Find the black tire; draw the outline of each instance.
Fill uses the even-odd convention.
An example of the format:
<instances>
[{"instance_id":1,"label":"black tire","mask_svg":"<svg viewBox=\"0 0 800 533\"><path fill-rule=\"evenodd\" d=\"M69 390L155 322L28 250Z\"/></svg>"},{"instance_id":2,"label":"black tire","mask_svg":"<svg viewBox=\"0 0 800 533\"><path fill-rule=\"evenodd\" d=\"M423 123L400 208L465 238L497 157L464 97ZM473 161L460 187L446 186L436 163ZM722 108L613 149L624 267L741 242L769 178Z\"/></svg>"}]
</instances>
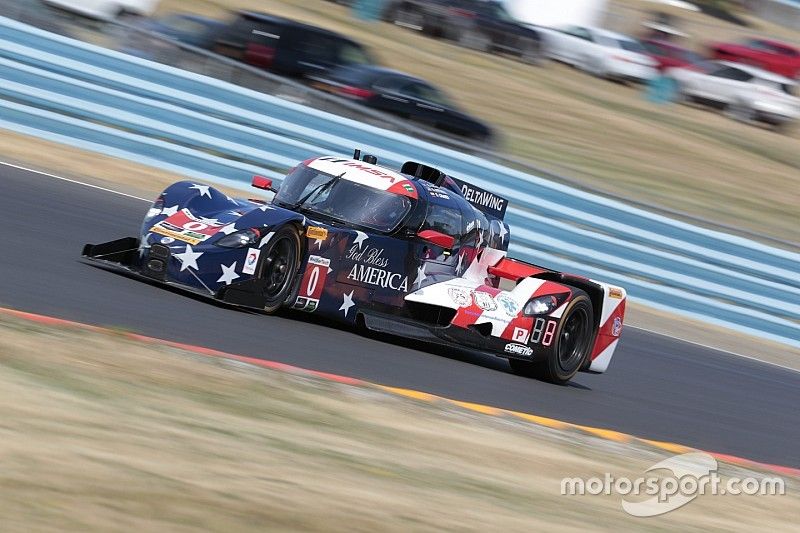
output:
<instances>
[{"instance_id":1,"label":"black tire","mask_svg":"<svg viewBox=\"0 0 800 533\"><path fill-rule=\"evenodd\" d=\"M459 45L466 48L485 53L491 51L491 39L484 33L474 28L466 28L461 31L458 40Z\"/></svg>"},{"instance_id":2,"label":"black tire","mask_svg":"<svg viewBox=\"0 0 800 533\"><path fill-rule=\"evenodd\" d=\"M557 384L565 384L579 371L590 353L594 336L594 321L592 304L585 292L575 289L575 296L569 304L563 315L555 335L555 341L545 359L533 362L514 359L509 359L512 370L517 374Z\"/></svg>"},{"instance_id":3,"label":"black tire","mask_svg":"<svg viewBox=\"0 0 800 533\"><path fill-rule=\"evenodd\" d=\"M260 263L257 272L257 277L265 282L262 292L264 299L264 311L269 314L276 312L286 301L292 290L295 278L300 266L302 248L299 233L294 226L288 225L277 230L261 253Z\"/></svg>"},{"instance_id":4,"label":"black tire","mask_svg":"<svg viewBox=\"0 0 800 533\"><path fill-rule=\"evenodd\" d=\"M749 124L753 122L755 118L755 110L746 102L738 100L725 107L724 114L731 119L745 124Z\"/></svg>"},{"instance_id":5,"label":"black tire","mask_svg":"<svg viewBox=\"0 0 800 533\"><path fill-rule=\"evenodd\" d=\"M425 23L425 17L415 9L413 7L406 5L399 5L394 8L389 21L396 25L424 33Z\"/></svg>"},{"instance_id":6,"label":"black tire","mask_svg":"<svg viewBox=\"0 0 800 533\"><path fill-rule=\"evenodd\" d=\"M540 41L533 39L526 39L522 44L520 51L520 60L525 63L531 65L538 66L543 63L543 50Z\"/></svg>"}]
</instances>

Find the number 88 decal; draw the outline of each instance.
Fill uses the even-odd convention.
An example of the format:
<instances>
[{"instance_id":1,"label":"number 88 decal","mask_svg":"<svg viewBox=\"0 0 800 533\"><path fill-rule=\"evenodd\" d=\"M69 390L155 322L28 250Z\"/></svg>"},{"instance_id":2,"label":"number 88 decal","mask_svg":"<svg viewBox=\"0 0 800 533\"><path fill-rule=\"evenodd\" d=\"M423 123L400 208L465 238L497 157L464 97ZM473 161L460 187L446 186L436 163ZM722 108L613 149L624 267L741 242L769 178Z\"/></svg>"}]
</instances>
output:
<instances>
[{"instance_id":1,"label":"number 88 decal","mask_svg":"<svg viewBox=\"0 0 800 533\"><path fill-rule=\"evenodd\" d=\"M530 343L535 344L541 343L543 346L547 347L552 344L554 334L557 327L557 322L553 320L547 320L540 317L536 319L532 333Z\"/></svg>"}]
</instances>

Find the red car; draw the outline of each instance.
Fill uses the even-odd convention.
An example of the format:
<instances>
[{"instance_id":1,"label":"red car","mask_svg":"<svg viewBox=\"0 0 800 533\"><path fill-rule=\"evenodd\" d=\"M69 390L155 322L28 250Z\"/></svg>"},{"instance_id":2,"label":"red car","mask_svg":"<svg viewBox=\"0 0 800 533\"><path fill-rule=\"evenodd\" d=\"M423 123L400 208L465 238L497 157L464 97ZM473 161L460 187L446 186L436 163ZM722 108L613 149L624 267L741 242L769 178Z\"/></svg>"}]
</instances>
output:
<instances>
[{"instance_id":1,"label":"red car","mask_svg":"<svg viewBox=\"0 0 800 533\"><path fill-rule=\"evenodd\" d=\"M694 66L706 60L696 52L667 41L655 39L644 39L641 42L651 57L658 62L658 70L661 72L669 68L683 68L694 69Z\"/></svg>"},{"instance_id":2,"label":"red car","mask_svg":"<svg viewBox=\"0 0 800 533\"><path fill-rule=\"evenodd\" d=\"M761 68L789 78L796 79L800 78L800 49L782 42L771 40L753 38L741 43L715 43L710 46L711 55L716 59L738 62Z\"/></svg>"}]
</instances>

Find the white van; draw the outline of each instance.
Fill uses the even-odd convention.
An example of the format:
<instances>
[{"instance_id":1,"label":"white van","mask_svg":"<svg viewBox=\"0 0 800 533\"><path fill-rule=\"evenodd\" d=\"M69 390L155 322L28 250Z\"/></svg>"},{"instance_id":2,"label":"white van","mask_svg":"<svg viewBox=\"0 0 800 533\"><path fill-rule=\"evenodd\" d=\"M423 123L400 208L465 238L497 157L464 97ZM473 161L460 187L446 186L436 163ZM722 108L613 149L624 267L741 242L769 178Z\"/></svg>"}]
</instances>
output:
<instances>
[{"instance_id":1,"label":"white van","mask_svg":"<svg viewBox=\"0 0 800 533\"><path fill-rule=\"evenodd\" d=\"M112 20L123 14L129 14L145 16L151 15L155 10L160 0L43 0L46 4L84 16L104 20Z\"/></svg>"}]
</instances>

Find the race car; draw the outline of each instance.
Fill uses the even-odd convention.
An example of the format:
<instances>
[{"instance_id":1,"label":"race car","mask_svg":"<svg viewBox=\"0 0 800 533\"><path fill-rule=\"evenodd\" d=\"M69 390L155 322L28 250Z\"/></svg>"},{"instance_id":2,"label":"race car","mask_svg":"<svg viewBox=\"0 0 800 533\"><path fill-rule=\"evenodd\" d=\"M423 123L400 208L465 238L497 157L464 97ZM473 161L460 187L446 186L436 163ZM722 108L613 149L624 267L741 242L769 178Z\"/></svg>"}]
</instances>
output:
<instances>
[{"instance_id":1,"label":"race car","mask_svg":"<svg viewBox=\"0 0 800 533\"><path fill-rule=\"evenodd\" d=\"M184 181L171 185L157 198L145 216L139 235L83 247L84 258L154 281L201 294L231 305L255 309L270 314L286 307L381 333L483 352L507 359L514 372L559 384L567 383L578 371L605 372L617 346L622 328L626 299L625 289L576 275L562 273L507 257L510 229L503 220L508 200L420 163L408 161L397 171L377 165L377 158L356 151L353 157L325 156L308 159L291 170L276 189L270 179L254 176L252 186L275 193L271 201L234 199L211 186Z\"/></svg>"}]
</instances>

